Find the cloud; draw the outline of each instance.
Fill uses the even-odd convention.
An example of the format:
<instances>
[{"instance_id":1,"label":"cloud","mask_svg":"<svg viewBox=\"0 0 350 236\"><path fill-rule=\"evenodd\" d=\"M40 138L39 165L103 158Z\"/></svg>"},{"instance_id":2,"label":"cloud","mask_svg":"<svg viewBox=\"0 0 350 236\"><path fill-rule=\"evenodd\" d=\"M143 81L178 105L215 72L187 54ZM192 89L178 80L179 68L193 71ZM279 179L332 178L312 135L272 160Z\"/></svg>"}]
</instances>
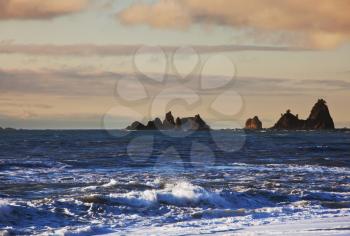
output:
<instances>
[{"instance_id":1,"label":"cloud","mask_svg":"<svg viewBox=\"0 0 350 236\"><path fill-rule=\"evenodd\" d=\"M94 97L113 96L117 82L121 79L131 79L138 78L142 83L146 90L151 94L157 94L165 89L165 87L175 87L179 85L179 81L177 75L169 74L167 77L166 84L161 83L157 84L141 75L122 73L107 71L98 71L79 68L51 70L47 69L35 70L10 70L0 69L0 94L42 94L63 96L82 97ZM345 80L315 80L317 79L304 80L277 78L237 77L232 85L235 90L245 96L281 96L303 94L326 93L324 92L346 91L350 89L350 82ZM228 88L226 87L210 91L204 91L199 89L197 80L201 78L206 80L210 83L217 84L218 76L208 76L200 77L194 74L189 83L184 85L192 89L197 93L204 96L218 94ZM136 93L140 90L134 89L130 89L129 93ZM4 101L0 103L8 103L12 101Z\"/></svg>"},{"instance_id":2,"label":"cloud","mask_svg":"<svg viewBox=\"0 0 350 236\"><path fill-rule=\"evenodd\" d=\"M63 45L45 44L16 44L10 41L0 41L0 54L16 54L14 53L33 55L75 56L123 56L134 55L139 49L143 47L142 45L116 45L112 44L108 45L82 44ZM198 53L203 54L240 51L297 51L310 50L306 48L292 47L257 46L251 45L231 45L189 45ZM174 52L179 48L176 46L159 46L165 52ZM159 53L159 47L148 47L147 50L142 50L142 53Z\"/></svg>"},{"instance_id":3,"label":"cloud","mask_svg":"<svg viewBox=\"0 0 350 236\"><path fill-rule=\"evenodd\" d=\"M271 34L285 32L292 34L297 37L291 37L295 43L316 48L328 48L337 46L350 40L350 14L348 14L350 7L350 1L346 0L312 0L304 1L286 0L282 1L274 0L248 0L244 1L238 0L159 0L152 3L137 3L132 5L118 13L118 17L121 22L127 25L133 25L144 24L158 28L164 28L187 29L193 24L197 23L204 24L212 24L229 26L236 29L251 29L258 33Z\"/></svg>"},{"instance_id":4,"label":"cloud","mask_svg":"<svg viewBox=\"0 0 350 236\"><path fill-rule=\"evenodd\" d=\"M0 102L1 107L14 107L31 108L48 109L54 108L53 107L53 106L45 104L34 104L26 103L10 102L1 102L1 99Z\"/></svg>"},{"instance_id":5,"label":"cloud","mask_svg":"<svg viewBox=\"0 0 350 236\"><path fill-rule=\"evenodd\" d=\"M279 96L283 96L290 95L294 96L297 95L314 94L321 93L327 94L332 92L345 91L349 90L350 86L350 82L343 80L334 80L330 79L320 80L314 79L304 80L277 78L262 78L246 77L244 78L240 78L236 81L235 86L237 86L238 90L247 95Z\"/></svg>"},{"instance_id":6,"label":"cloud","mask_svg":"<svg viewBox=\"0 0 350 236\"><path fill-rule=\"evenodd\" d=\"M50 19L62 15L74 13L79 11L83 9L87 4L87 0L0 0L0 20L17 19Z\"/></svg>"},{"instance_id":7,"label":"cloud","mask_svg":"<svg viewBox=\"0 0 350 236\"><path fill-rule=\"evenodd\" d=\"M302 80L286 78L277 78L255 77L237 77L232 85L235 90L244 96L293 96L310 94L325 93L336 92L341 91L345 91L349 90L350 86L350 82L343 80L334 80L330 79L322 80L312 79L306 80ZM217 77L213 76L207 76L203 79L209 80L206 82L214 84L217 83ZM199 93L210 95L218 93L217 89L212 91L203 91Z\"/></svg>"},{"instance_id":8,"label":"cloud","mask_svg":"<svg viewBox=\"0 0 350 236\"><path fill-rule=\"evenodd\" d=\"M132 5L128 10L121 12L120 17L123 23L127 24L131 24L146 23L154 27L161 28L168 28L168 27L181 29L188 27L192 20L190 14L186 10L185 5L179 4L175 1L159 1L158 3L153 5L149 5L141 3Z\"/></svg>"},{"instance_id":9,"label":"cloud","mask_svg":"<svg viewBox=\"0 0 350 236\"><path fill-rule=\"evenodd\" d=\"M306 85L314 85L316 84L325 86L331 90L345 90L345 91L350 89L350 82L345 80L303 80L300 82Z\"/></svg>"},{"instance_id":10,"label":"cloud","mask_svg":"<svg viewBox=\"0 0 350 236\"><path fill-rule=\"evenodd\" d=\"M79 69L73 69L51 70L46 69L38 70L8 70L0 69L0 90L1 94L9 94L13 93L18 94L43 94L63 96L85 96L89 97L94 96L111 96L115 92L113 91L116 80L127 75L110 72L87 71Z\"/></svg>"}]
</instances>

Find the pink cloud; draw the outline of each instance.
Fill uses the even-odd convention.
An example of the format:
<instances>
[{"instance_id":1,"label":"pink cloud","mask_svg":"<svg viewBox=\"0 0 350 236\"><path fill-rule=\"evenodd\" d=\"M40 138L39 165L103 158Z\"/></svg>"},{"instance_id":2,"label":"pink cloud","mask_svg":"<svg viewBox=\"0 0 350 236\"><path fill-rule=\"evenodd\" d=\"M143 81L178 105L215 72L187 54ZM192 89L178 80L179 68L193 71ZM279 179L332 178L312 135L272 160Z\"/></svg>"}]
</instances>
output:
<instances>
[{"instance_id":1,"label":"pink cloud","mask_svg":"<svg viewBox=\"0 0 350 236\"><path fill-rule=\"evenodd\" d=\"M318 48L326 48L333 47L350 40L350 1L346 0L310 0L306 1L286 0L247 0L243 1L239 0L159 0L151 4L139 3L130 6L119 13L118 17L122 23L129 25L134 25L143 24L159 28L169 28L184 29L188 28L193 24L208 24L225 25L237 29L253 29L260 33L271 34L278 32L290 32L300 36L297 43Z\"/></svg>"},{"instance_id":2,"label":"pink cloud","mask_svg":"<svg viewBox=\"0 0 350 236\"><path fill-rule=\"evenodd\" d=\"M73 13L79 11L87 5L87 0L0 0L0 19L48 19L62 15Z\"/></svg>"}]
</instances>

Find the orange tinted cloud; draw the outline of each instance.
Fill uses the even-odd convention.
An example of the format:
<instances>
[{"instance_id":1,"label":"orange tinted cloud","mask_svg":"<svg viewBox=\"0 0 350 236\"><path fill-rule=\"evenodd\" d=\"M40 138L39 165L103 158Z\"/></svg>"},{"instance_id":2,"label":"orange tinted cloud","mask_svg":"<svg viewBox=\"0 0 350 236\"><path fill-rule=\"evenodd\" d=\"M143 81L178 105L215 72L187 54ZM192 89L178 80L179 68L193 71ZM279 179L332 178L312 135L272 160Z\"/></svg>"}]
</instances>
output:
<instances>
[{"instance_id":1,"label":"orange tinted cloud","mask_svg":"<svg viewBox=\"0 0 350 236\"><path fill-rule=\"evenodd\" d=\"M185 29L195 23L214 24L231 26L236 29L251 29L269 34L277 32L284 32L293 33L302 36L302 41L304 45L320 48L334 47L349 40L350 36L350 0L309 0L305 1L291 0L222 0L158 0L156 3L150 4L141 3L132 5L118 14L118 16L122 23L131 25L144 24L159 28L176 28Z\"/></svg>"},{"instance_id":2,"label":"orange tinted cloud","mask_svg":"<svg viewBox=\"0 0 350 236\"><path fill-rule=\"evenodd\" d=\"M58 16L76 12L82 9L87 4L87 0L0 0L0 19L33 19L52 18Z\"/></svg>"},{"instance_id":3,"label":"orange tinted cloud","mask_svg":"<svg viewBox=\"0 0 350 236\"><path fill-rule=\"evenodd\" d=\"M191 18L190 14L187 13L183 5L179 4L175 1L159 1L158 3L153 5L149 5L141 3L132 5L130 8L120 13L120 18L124 24L134 24L145 23L158 28L166 28L170 27L175 28L184 28L189 26Z\"/></svg>"}]
</instances>

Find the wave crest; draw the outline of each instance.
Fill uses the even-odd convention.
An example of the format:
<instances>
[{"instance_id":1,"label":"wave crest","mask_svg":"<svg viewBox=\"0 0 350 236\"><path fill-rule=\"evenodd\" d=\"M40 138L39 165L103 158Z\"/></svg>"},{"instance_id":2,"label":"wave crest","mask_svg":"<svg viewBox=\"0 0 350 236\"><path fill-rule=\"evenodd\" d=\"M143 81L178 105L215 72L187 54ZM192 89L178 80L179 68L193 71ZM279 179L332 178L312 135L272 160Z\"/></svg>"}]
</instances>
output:
<instances>
[{"instance_id":1,"label":"wave crest","mask_svg":"<svg viewBox=\"0 0 350 236\"><path fill-rule=\"evenodd\" d=\"M207 205L215 207L228 207L231 205L218 193L209 191L200 186L194 185L188 182L183 181L173 184L166 184L163 189L156 189L141 191L133 191L126 193L113 193L106 197L99 195L91 195L82 199L84 202L109 204L126 205L132 207L150 207L154 206L158 204L162 204L180 206L190 206Z\"/></svg>"}]
</instances>

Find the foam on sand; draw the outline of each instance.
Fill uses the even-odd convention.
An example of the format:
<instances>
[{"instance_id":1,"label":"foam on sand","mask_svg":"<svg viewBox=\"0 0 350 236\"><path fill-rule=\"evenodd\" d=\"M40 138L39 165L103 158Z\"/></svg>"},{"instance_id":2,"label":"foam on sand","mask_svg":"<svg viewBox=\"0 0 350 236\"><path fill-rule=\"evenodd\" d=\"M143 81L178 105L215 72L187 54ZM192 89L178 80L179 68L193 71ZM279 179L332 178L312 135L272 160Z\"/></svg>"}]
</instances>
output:
<instances>
[{"instance_id":1,"label":"foam on sand","mask_svg":"<svg viewBox=\"0 0 350 236\"><path fill-rule=\"evenodd\" d=\"M289 236L295 235L306 236L313 235L317 236L322 235L338 235L336 236L345 235L350 235L350 216L340 217L325 218L304 220L292 221L285 221L287 222L266 225L249 227L237 232L237 235L280 235Z\"/></svg>"},{"instance_id":2,"label":"foam on sand","mask_svg":"<svg viewBox=\"0 0 350 236\"><path fill-rule=\"evenodd\" d=\"M301 236L327 236L332 235L341 236L345 236L349 235L350 229L350 216L345 217L335 217L303 220L289 221L253 226L249 226L239 225L233 222L230 222L230 219L211 220L206 221L205 224L199 225L202 227L193 227L197 224L196 220L187 224L182 223L180 224L169 224L158 227L154 226L148 227L143 227L129 230L126 234L137 235L164 235L168 236L183 235L196 235L200 234L221 235L253 236L270 235L275 235L292 236L296 235ZM125 235L126 232L121 233L106 234L109 235Z\"/></svg>"}]
</instances>

